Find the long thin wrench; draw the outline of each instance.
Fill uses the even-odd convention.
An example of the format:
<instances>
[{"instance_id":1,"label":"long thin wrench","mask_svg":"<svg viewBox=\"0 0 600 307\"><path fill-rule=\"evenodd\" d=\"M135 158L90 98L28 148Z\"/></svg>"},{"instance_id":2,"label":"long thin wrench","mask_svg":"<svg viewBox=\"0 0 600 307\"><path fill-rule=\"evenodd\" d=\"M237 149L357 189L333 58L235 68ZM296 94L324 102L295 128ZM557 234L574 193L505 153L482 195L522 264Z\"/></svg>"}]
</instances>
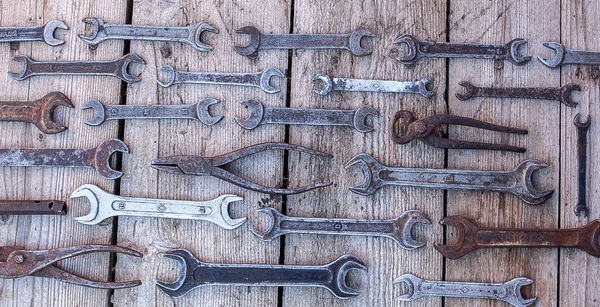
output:
<instances>
[{"instance_id":1,"label":"long thin wrench","mask_svg":"<svg viewBox=\"0 0 600 307\"><path fill-rule=\"evenodd\" d=\"M578 50L574 50L566 49L562 44L555 42L547 42L543 44L543 45L551 49L555 50L556 54L553 59L548 59L538 56L538 60L548 67L553 68L557 68L563 65L569 64L586 65L600 65L600 52L595 52Z\"/></svg>"},{"instance_id":2,"label":"long thin wrench","mask_svg":"<svg viewBox=\"0 0 600 307\"><path fill-rule=\"evenodd\" d=\"M54 111L58 106L73 107L73 105L69 98L60 92L52 92L39 99L28 102L5 101L0 102L0 121L18 121L32 123L43 133L52 134L59 133L65 131L67 127L54 121Z\"/></svg>"},{"instance_id":3,"label":"long thin wrench","mask_svg":"<svg viewBox=\"0 0 600 307\"><path fill-rule=\"evenodd\" d=\"M587 204L587 134L591 120L589 114L584 122L580 122L580 114L578 113L574 118L573 122L577 129L577 144L578 166L578 198L576 207L574 208L574 212L579 218L583 213L583 217L588 217L589 211Z\"/></svg>"},{"instance_id":4,"label":"long thin wrench","mask_svg":"<svg viewBox=\"0 0 600 307\"><path fill-rule=\"evenodd\" d=\"M558 101L569 107L575 107L578 103L571 99L571 93L574 91L581 91L580 86L575 84L568 84L558 88L547 87L531 88L520 88L508 87L504 88L492 87L477 87L468 82L460 82L459 85L465 88L465 93L456 93L456 96L459 100L464 101L476 97L512 98L536 99L551 100Z\"/></svg>"},{"instance_id":5,"label":"long thin wrench","mask_svg":"<svg viewBox=\"0 0 600 307\"><path fill-rule=\"evenodd\" d=\"M2 200L0 203L0 215L65 215L66 213L64 201L52 200Z\"/></svg>"},{"instance_id":6,"label":"long thin wrench","mask_svg":"<svg viewBox=\"0 0 600 307\"><path fill-rule=\"evenodd\" d=\"M6 27L0 28L0 43L9 42L42 41L51 46L57 46L65 43L65 41L55 38L55 30L58 29L69 30L68 26L63 22L58 20L53 20L43 26L25 27Z\"/></svg>"},{"instance_id":7,"label":"long thin wrench","mask_svg":"<svg viewBox=\"0 0 600 307\"><path fill-rule=\"evenodd\" d=\"M428 79L424 79L414 82L405 82L385 80L372 80L360 79L338 78L333 78L326 74L317 74L313 79L313 81L322 81L322 88L314 91L320 95L326 95L333 91L347 91L370 92L381 92L400 93L419 94L425 97L430 97L436 93L427 88L431 81Z\"/></svg>"}]
</instances>

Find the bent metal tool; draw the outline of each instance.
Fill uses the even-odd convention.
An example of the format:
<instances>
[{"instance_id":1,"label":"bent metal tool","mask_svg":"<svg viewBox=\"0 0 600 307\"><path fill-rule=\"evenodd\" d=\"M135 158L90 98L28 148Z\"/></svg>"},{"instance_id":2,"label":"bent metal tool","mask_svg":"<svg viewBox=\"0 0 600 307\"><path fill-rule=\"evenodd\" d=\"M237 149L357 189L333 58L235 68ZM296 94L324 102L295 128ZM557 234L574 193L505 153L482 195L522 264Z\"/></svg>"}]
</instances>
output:
<instances>
[{"instance_id":1,"label":"bent metal tool","mask_svg":"<svg viewBox=\"0 0 600 307\"><path fill-rule=\"evenodd\" d=\"M181 155L162 158L152 161L151 166L160 171L164 171L168 173L182 175L213 176L244 188L268 194L280 194L285 195L296 194L331 185L333 182L324 183L320 183L294 188L280 188L268 187L240 177L226 170L224 166L238 159L260 152L270 150L286 150L295 151L306 154L331 158L331 155L304 147L297 145L282 143L262 143L237 150L229 153L211 157L186 155Z\"/></svg>"},{"instance_id":2,"label":"bent metal tool","mask_svg":"<svg viewBox=\"0 0 600 307\"><path fill-rule=\"evenodd\" d=\"M116 39L121 40L138 40L153 41L176 42L184 43L190 45L198 51L206 52L213 50L213 47L202 41L203 34L207 32L218 34L219 30L207 23L200 23L184 27L148 26L144 26L125 24L105 24L102 19L93 17L86 17L81 21L90 26L91 34L88 36L79 34L79 38L88 44L94 46L106 40Z\"/></svg>"},{"instance_id":3,"label":"bent metal tool","mask_svg":"<svg viewBox=\"0 0 600 307\"><path fill-rule=\"evenodd\" d=\"M356 130L363 133L370 132L374 130L373 126L368 124L366 120L368 116L378 116L378 112L370 106L362 106L355 110L338 110L316 109L282 108L275 108L265 107L260 101L249 99L240 103L250 110L251 114L245 119L235 118L235 120L243 129L252 130L260 125L269 124L302 125L327 126L341 126L352 127Z\"/></svg>"},{"instance_id":4,"label":"bent metal tool","mask_svg":"<svg viewBox=\"0 0 600 307\"><path fill-rule=\"evenodd\" d=\"M377 35L366 29L360 28L350 34L265 34L260 32L257 28L251 26L247 26L236 30L236 33L250 35L250 40L248 46L235 46L234 48L237 53L244 56L255 56L259 50L274 49L340 49L349 51L356 56L364 56L372 53L372 48L363 47L362 42L363 38L373 38Z\"/></svg>"},{"instance_id":5,"label":"bent metal tool","mask_svg":"<svg viewBox=\"0 0 600 307\"><path fill-rule=\"evenodd\" d=\"M463 170L416 168L400 168L385 166L381 164L374 158L365 152L354 157L348 162L346 167L358 166L362 171L366 181L349 189L353 192L362 195L371 195L382 187L387 185L420 187L455 190L468 190L491 191L511 193L530 205L537 205L547 200L554 190L539 191L533 186L532 178L534 171L549 166L543 162L535 160L524 160L512 171Z\"/></svg>"},{"instance_id":6,"label":"bent metal tool","mask_svg":"<svg viewBox=\"0 0 600 307\"><path fill-rule=\"evenodd\" d=\"M556 53L555 57L551 59L547 59L540 56L538 56L538 60L542 63L548 67L553 68L557 68L563 65L571 64L584 65L600 65L600 52L595 52L578 50L574 50L566 49L562 44L555 42L547 42L543 44L544 46L554 50Z\"/></svg>"},{"instance_id":7,"label":"bent metal tool","mask_svg":"<svg viewBox=\"0 0 600 307\"><path fill-rule=\"evenodd\" d=\"M576 207L574 209L574 213L579 217L586 217L589 215L589 211L587 203L587 137L587 133L591 122L589 114L586 118L584 122L580 122L580 115L578 112L573 121L574 124L577 129L577 144L578 166L578 198Z\"/></svg>"},{"instance_id":8,"label":"bent metal tool","mask_svg":"<svg viewBox=\"0 0 600 307\"><path fill-rule=\"evenodd\" d=\"M95 288L106 289L120 289L133 287L141 285L141 281L137 280L120 282L98 281L90 280L67 272L53 265L59 261L81 255L99 252L119 253L136 257L142 257L142 254L132 249L111 245L82 245L77 246L44 250L28 250L17 247L12 247L4 246L0 247L0 278L7 279L13 279L28 276L34 276L55 279L64 282L72 284Z\"/></svg>"},{"instance_id":9,"label":"bent metal tool","mask_svg":"<svg viewBox=\"0 0 600 307\"><path fill-rule=\"evenodd\" d=\"M394 142L401 144L406 144L415 139L419 139L431 146L439 148L450 149L466 149L495 150L517 152L521 153L526 151L525 148L511 145L457 140L449 139L442 137L441 125L456 125L474 127L487 130L518 134L529 134L526 129L513 128L489 123L474 119L452 115L444 114L437 114L421 119L416 119L411 111L401 110L396 113L390 127L392 138Z\"/></svg>"},{"instance_id":10,"label":"bent metal tool","mask_svg":"<svg viewBox=\"0 0 600 307\"><path fill-rule=\"evenodd\" d=\"M22 55L13 57L11 60L22 63L22 72L8 72L13 79L21 81L33 76L64 75L79 75L112 76L128 83L133 83L141 81L139 77L132 75L129 71L130 64L134 63L142 65L145 64L144 60L136 54L129 54L117 60L111 61L85 61L63 62L44 62L34 61L30 58Z\"/></svg>"},{"instance_id":11,"label":"bent metal tool","mask_svg":"<svg viewBox=\"0 0 600 307\"><path fill-rule=\"evenodd\" d=\"M321 218L310 218L290 217L282 214L274 208L265 208L258 211L270 217L271 225L264 233L257 230L251 229L254 234L264 241L273 240L283 235L292 234L314 234L337 235L368 236L378 236L391 238L403 248L409 250L418 249L426 244L415 240L412 236L412 229L415 223L431 224L422 212L415 210L406 211L398 219L382 220L367 220L345 219Z\"/></svg>"},{"instance_id":12,"label":"bent metal tool","mask_svg":"<svg viewBox=\"0 0 600 307\"><path fill-rule=\"evenodd\" d=\"M136 105L106 105L96 100L89 100L82 108L82 110L91 109L94 111L94 118L85 122L87 125L96 126L101 124L107 120L130 119L190 119L199 121L206 125L213 125L219 122L224 116L212 116L209 111L209 106L220 103L218 100L211 98L206 98L195 104L171 105L152 105L148 106Z\"/></svg>"},{"instance_id":13,"label":"bent metal tool","mask_svg":"<svg viewBox=\"0 0 600 307\"><path fill-rule=\"evenodd\" d=\"M462 216L453 216L444 218L440 222L441 225L456 227L456 240L450 244L435 243L434 248L446 258L455 259L459 258L473 251L483 248L519 248L540 247L551 248L549 247L577 248L584 251L593 256L600 257L600 243L598 242L600 231L600 221L595 220L583 226L577 228L563 229L540 229L536 228L528 229L506 228L484 228L474 224L466 218Z\"/></svg>"},{"instance_id":14,"label":"bent metal tool","mask_svg":"<svg viewBox=\"0 0 600 307\"><path fill-rule=\"evenodd\" d=\"M4 101L0 102L0 121L16 121L32 123L42 132L48 134L53 134L65 131L67 127L54 121L54 110L59 106L63 106L73 108L73 105L67 96L60 92L52 92L37 100L26 102Z\"/></svg>"},{"instance_id":15,"label":"bent metal tool","mask_svg":"<svg viewBox=\"0 0 600 307\"><path fill-rule=\"evenodd\" d=\"M229 216L228 207L230 203L243 200L243 198L235 195L222 195L215 199L208 201L188 201L157 199L123 197L111 194L92 184L86 184L78 188L70 195L70 199L86 197L90 204L90 211L87 215L75 218L77 222L88 225L96 225L108 218L116 216L126 216L149 217L170 218L179 219L202 220L208 221L226 229L234 229L242 225L247 218L233 219Z\"/></svg>"},{"instance_id":16,"label":"bent metal tool","mask_svg":"<svg viewBox=\"0 0 600 307\"><path fill-rule=\"evenodd\" d=\"M164 253L164 257L176 260L180 263L180 273L179 278L174 284L161 281L156 282L158 288L167 295L174 298L183 296L194 288L206 285L259 286L301 286L320 287L325 288L338 298L346 299L360 295L357 290L349 288L346 284L346 276L351 269L366 271L367 269L361 260L351 255L344 255L330 264L318 266L300 265L232 264L224 264L206 263L199 260L189 251L185 249L177 249Z\"/></svg>"},{"instance_id":17,"label":"bent metal tool","mask_svg":"<svg viewBox=\"0 0 600 307\"><path fill-rule=\"evenodd\" d=\"M123 173L111 168L109 160L111 155L116 152L129 153L129 149L125 143L118 139L111 139L92 149L0 149L0 166L16 166L29 167L33 166L48 167L87 167L94 168L99 175L106 179L116 179L121 177Z\"/></svg>"},{"instance_id":18,"label":"bent metal tool","mask_svg":"<svg viewBox=\"0 0 600 307\"><path fill-rule=\"evenodd\" d=\"M580 86L572 83L559 88L544 87L532 88L519 88L509 87L505 88L491 87L477 87L468 82L463 81L458 84L466 89L465 93L456 93L457 98L462 101L468 100L474 97L510 98L537 99L558 101L569 107L575 107L578 103L571 99L571 93L574 91L581 91Z\"/></svg>"},{"instance_id":19,"label":"bent metal tool","mask_svg":"<svg viewBox=\"0 0 600 307\"><path fill-rule=\"evenodd\" d=\"M66 42L55 37L55 31L58 29L69 30L68 26L63 22L58 20L53 20L43 26L25 27L6 27L0 28L0 43L5 42L9 42L42 41L51 46L57 46L65 43Z\"/></svg>"},{"instance_id":20,"label":"bent metal tool","mask_svg":"<svg viewBox=\"0 0 600 307\"><path fill-rule=\"evenodd\" d=\"M430 97L436 93L428 88L431 81L428 79L421 79L420 81L412 82L405 82L385 80L370 80L360 79L338 78L333 78L326 74L317 74L313 79L313 81L320 81L322 84L322 88L314 92L320 95L326 95L333 91L346 91L369 92L381 92L398 93L419 94L425 97Z\"/></svg>"},{"instance_id":21,"label":"bent metal tool","mask_svg":"<svg viewBox=\"0 0 600 307\"><path fill-rule=\"evenodd\" d=\"M64 201L52 200L2 200L0 203L0 215L66 215L65 203Z\"/></svg>"},{"instance_id":22,"label":"bent metal tool","mask_svg":"<svg viewBox=\"0 0 600 307\"><path fill-rule=\"evenodd\" d=\"M261 72L255 73L224 73L202 72L198 72L176 71L172 66L164 66L160 68L160 72L167 74L166 80L156 80L161 87L169 87L174 84L204 84L227 85L253 87L257 87L270 94L280 92L280 89L276 88L270 84L272 77L286 77L278 68L270 67Z\"/></svg>"},{"instance_id":23,"label":"bent metal tool","mask_svg":"<svg viewBox=\"0 0 600 307\"><path fill-rule=\"evenodd\" d=\"M521 287L534 283L531 279L523 277L516 278L502 284L486 283L460 282L436 281L424 280L411 274L405 274L395 280L393 284L405 284L408 288L408 292L396 298L402 301L411 301L427 296L469 298L478 299L488 299L502 301L510 304L516 307L525 307L534 303L537 298L532 298L526 299L522 297Z\"/></svg>"}]
</instances>

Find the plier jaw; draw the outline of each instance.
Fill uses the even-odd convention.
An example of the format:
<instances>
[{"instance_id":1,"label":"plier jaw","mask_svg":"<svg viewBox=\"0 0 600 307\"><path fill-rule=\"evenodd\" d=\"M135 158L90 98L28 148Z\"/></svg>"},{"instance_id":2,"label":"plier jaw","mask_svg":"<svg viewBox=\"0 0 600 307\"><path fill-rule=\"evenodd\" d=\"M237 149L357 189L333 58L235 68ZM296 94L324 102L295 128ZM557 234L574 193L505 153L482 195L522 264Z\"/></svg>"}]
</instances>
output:
<instances>
[{"instance_id":1,"label":"plier jaw","mask_svg":"<svg viewBox=\"0 0 600 307\"><path fill-rule=\"evenodd\" d=\"M154 160L150 163L152 168L172 174L183 175L195 175L199 176L204 175L209 175L211 174L209 165L207 163L204 158L198 156L181 155L177 156L172 156Z\"/></svg>"}]
</instances>

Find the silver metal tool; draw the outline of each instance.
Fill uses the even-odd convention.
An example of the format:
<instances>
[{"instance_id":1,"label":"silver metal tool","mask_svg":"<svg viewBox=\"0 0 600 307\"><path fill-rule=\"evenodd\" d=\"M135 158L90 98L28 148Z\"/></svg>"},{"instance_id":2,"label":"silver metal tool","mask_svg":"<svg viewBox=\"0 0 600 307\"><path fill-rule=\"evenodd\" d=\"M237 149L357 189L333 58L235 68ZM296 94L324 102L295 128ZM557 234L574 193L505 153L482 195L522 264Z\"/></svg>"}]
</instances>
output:
<instances>
[{"instance_id":1,"label":"silver metal tool","mask_svg":"<svg viewBox=\"0 0 600 307\"><path fill-rule=\"evenodd\" d=\"M228 85L254 87L261 88L264 92L272 94L280 92L280 90L270 85L271 78L275 76L283 78L284 74L279 69L272 67L268 68L261 72L257 73L224 73L202 72L198 72L176 71L172 66L162 66L159 71L168 75L165 81L157 80L158 84L163 87L168 87L174 84L205 84Z\"/></svg>"},{"instance_id":2,"label":"silver metal tool","mask_svg":"<svg viewBox=\"0 0 600 307\"><path fill-rule=\"evenodd\" d=\"M517 307L525 307L534 303L537 298L524 299L521 293L521 287L534 283L531 279L523 277L516 278L502 284L462 282L434 281L424 280L411 274L405 274L394 281L394 284L405 284L408 288L408 292L396 298L402 301L412 301L427 296L468 298L481 299L488 299L502 301Z\"/></svg>"},{"instance_id":3,"label":"silver metal tool","mask_svg":"<svg viewBox=\"0 0 600 307\"><path fill-rule=\"evenodd\" d=\"M89 44L94 46L106 40L114 39L127 40L166 41L167 42L178 42L190 45L196 50L205 52L213 50L213 47L202 41L203 33L208 32L218 34L219 30L207 23L200 23L184 27L149 26L145 26L122 24L105 24L102 19L94 17L86 17L81 21L90 26L91 33L89 36L83 35L79 35L80 39Z\"/></svg>"},{"instance_id":4,"label":"silver metal tool","mask_svg":"<svg viewBox=\"0 0 600 307\"><path fill-rule=\"evenodd\" d=\"M343 126L352 127L358 131L363 133L370 132L374 130L373 126L367 124L366 120L368 116L378 116L378 112L370 106L362 106L356 110L338 110L316 109L280 108L270 108L266 107L260 102L256 100L250 99L240 103L250 109L251 115L245 119L239 118L235 118L236 122L245 129L251 130L261 125L268 124L304 125L327 126Z\"/></svg>"},{"instance_id":5,"label":"silver metal tool","mask_svg":"<svg viewBox=\"0 0 600 307\"><path fill-rule=\"evenodd\" d=\"M576 206L574 209L574 213L579 217L586 217L589 215L589 211L587 203L587 183L588 179L587 172L587 135L591 121L589 114L583 122L579 121L581 116L579 112L575 117L573 121L574 124L577 129L577 143L578 165L578 198Z\"/></svg>"},{"instance_id":6,"label":"silver metal tool","mask_svg":"<svg viewBox=\"0 0 600 307\"><path fill-rule=\"evenodd\" d=\"M551 59L547 59L540 56L538 56L538 60L548 67L553 68L557 68L563 65L569 64L586 65L600 65L600 52L596 52L566 49L562 44L555 42L547 42L542 45L554 50L556 53L555 57Z\"/></svg>"},{"instance_id":7,"label":"silver metal tool","mask_svg":"<svg viewBox=\"0 0 600 307\"><path fill-rule=\"evenodd\" d=\"M398 168L381 165L375 158L365 153L356 156L349 161L346 167L358 166L365 176L365 181L361 184L351 188L352 192L362 195L370 195L384 186L388 185L435 188L439 189L492 191L510 193L515 195L528 204L533 205L541 204L551 196L554 190L542 191L537 191L532 182L533 171L549 166L545 163L535 160L524 160L512 171L463 170L415 168Z\"/></svg>"},{"instance_id":8,"label":"silver metal tool","mask_svg":"<svg viewBox=\"0 0 600 307\"><path fill-rule=\"evenodd\" d=\"M188 119L197 120L206 125L213 125L219 122L224 116L212 116L209 111L209 106L220 103L218 100L211 98L206 98L195 104L179 105L152 105L148 106L136 105L106 105L96 100L89 100L82 108L82 110L91 109L95 112L94 118L84 122L88 125L95 126L102 124L105 120L130 119Z\"/></svg>"},{"instance_id":9,"label":"silver metal tool","mask_svg":"<svg viewBox=\"0 0 600 307\"><path fill-rule=\"evenodd\" d=\"M576 107L578 103L571 99L571 95L573 91L581 91L581 87L578 85L573 83L567 84L561 87L533 87L529 88L509 87L479 87L467 82L459 82L459 85L465 88L465 92L455 94L459 100L464 101L476 97L510 98L537 99L558 101L569 107Z\"/></svg>"},{"instance_id":10,"label":"silver metal tool","mask_svg":"<svg viewBox=\"0 0 600 307\"><path fill-rule=\"evenodd\" d=\"M421 79L420 81L412 82L406 82L383 80L370 80L360 79L338 78L333 78L326 74L322 73L317 75L313 79L313 81L321 81L322 85L322 88L314 91L320 95L326 95L333 91L347 91L370 92L381 92L400 93L419 94L425 97L430 97L436 93L428 89L428 85L432 82L428 79Z\"/></svg>"},{"instance_id":11,"label":"silver metal tool","mask_svg":"<svg viewBox=\"0 0 600 307\"><path fill-rule=\"evenodd\" d=\"M9 42L42 41L51 46L57 46L65 43L65 41L55 38L55 30L59 29L68 30L68 26L63 22L58 20L53 20L43 26L25 27L6 27L0 28L0 43Z\"/></svg>"},{"instance_id":12,"label":"silver metal tool","mask_svg":"<svg viewBox=\"0 0 600 307\"><path fill-rule=\"evenodd\" d=\"M246 220L246 218L233 219L229 216L228 209L229 203L243 200L243 198L235 195L222 195L215 199L208 201L188 201L157 199L123 197L111 194L92 184L86 184L76 189L70 196L71 199L76 198L83 197L87 198L90 204L90 211L87 215L75 218L77 222L88 225L96 225L108 218L116 216L125 216L148 217L201 220L208 221L226 229L234 229L242 225Z\"/></svg>"},{"instance_id":13,"label":"silver metal tool","mask_svg":"<svg viewBox=\"0 0 600 307\"><path fill-rule=\"evenodd\" d=\"M274 208L265 208L258 211L270 217L271 223L270 227L264 233L254 229L250 230L257 236L266 241L273 240L283 235L292 234L314 234L337 235L366 236L378 236L391 238L403 248L409 250L413 250L422 247L425 243L415 240L412 236L412 227L417 223L432 224L421 211L415 210L406 211L399 218L387 220L368 220L346 219L320 218L310 218L290 217L282 214Z\"/></svg>"}]
</instances>

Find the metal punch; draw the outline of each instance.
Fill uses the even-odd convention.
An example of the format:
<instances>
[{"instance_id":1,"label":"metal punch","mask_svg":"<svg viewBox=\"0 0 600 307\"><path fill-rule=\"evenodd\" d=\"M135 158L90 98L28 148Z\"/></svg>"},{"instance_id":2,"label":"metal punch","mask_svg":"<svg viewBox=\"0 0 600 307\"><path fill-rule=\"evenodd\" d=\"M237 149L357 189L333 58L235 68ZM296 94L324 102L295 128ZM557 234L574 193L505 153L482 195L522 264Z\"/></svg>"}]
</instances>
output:
<instances>
[{"instance_id":1,"label":"metal punch","mask_svg":"<svg viewBox=\"0 0 600 307\"><path fill-rule=\"evenodd\" d=\"M507 88L489 87L477 87L468 82L461 82L458 84L466 89L465 93L456 93L456 96L459 100L464 101L476 97L509 98L537 99L558 101L569 107L575 107L578 103L571 99L571 95L573 91L581 91L580 86L572 83L559 88L549 87L525 88L505 87Z\"/></svg>"},{"instance_id":2,"label":"metal punch","mask_svg":"<svg viewBox=\"0 0 600 307\"><path fill-rule=\"evenodd\" d=\"M411 111L401 110L396 113L390 127L392 138L394 142L401 144L406 144L417 138L431 146L447 149L470 149L507 151L523 153L526 149L521 147L503 144L498 144L448 139L442 136L441 125L456 125L474 127L492 131L519 134L529 134L526 129L513 128L489 123L474 119L452 115L444 114L437 114L421 119L416 119Z\"/></svg>"},{"instance_id":3,"label":"metal punch","mask_svg":"<svg viewBox=\"0 0 600 307\"><path fill-rule=\"evenodd\" d=\"M69 30L68 26L63 22L58 20L53 20L43 26L25 27L4 27L0 28L0 43L5 42L14 43L12 42L42 41L51 46L57 46L65 43L66 42L55 37L56 31L58 29Z\"/></svg>"},{"instance_id":4,"label":"metal punch","mask_svg":"<svg viewBox=\"0 0 600 307\"><path fill-rule=\"evenodd\" d=\"M120 289L133 287L141 285L141 281L137 280L121 282L110 282L89 280L79 276L69 273L58 268L54 264L59 261L81 255L99 252L119 253L136 257L142 257L142 254L132 249L111 245L83 245L77 246L44 250L27 250L17 247L10 247L6 246L0 247L0 278L7 279L13 279L28 276L34 276L55 279L64 282L72 284L95 288L106 289Z\"/></svg>"},{"instance_id":5,"label":"metal punch","mask_svg":"<svg viewBox=\"0 0 600 307\"><path fill-rule=\"evenodd\" d=\"M591 65L600 66L600 52L585 51L579 50L574 50L566 49L562 44L555 42L547 42L543 44L544 46L554 50L556 53L554 58L548 59L538 56L538 60L542 63L548 67L553 68L557 68L563 65L571 64L582 65Z\"/></svg>"},{"instance_id":6,"label":"metal punch","mask_svg":"<svg viewBox=\"0 0 600 307\"><path fill-rule=\"evenodd\" d=\"M299 265L236 264L225 264L205 263L196 258L188 249L177 249L164 253L164 257L176 260L180 263L181 270L178 280L172 283L157 281L157 287L165 294L174 298L183 296L195 288L206 285L259 286L287 286L320 287L325 288L338 298L346 299L360 295L358 291L347 286L345 281L349 270L355 270L366 271L367 269L361 260L351 255L345 255L329 264L317 266Z\"/></svg>"},{"instance_id":7,"label":"metal punch","mask_svg":"<svg viewBox=\"0 0 600 307\"><path fill-rule=\"evenodd\" d=\"M428 88L431 82L429 79L421 79L420 81L412 82L405 82L385 80L370 80L360 79L338 78L333 78L326 74L322 73L317 75L313 79L313 81L320 81L322 84L322 88L314 91L316 93L323 96L328 94L332 91L345 91L368 92L408 93L409 94L419 94L425 97L431 97L436 93Z\"/></svg>"},{"instance_id":8,"label":"metal punch","mask_svg":"<svg viewBox=\"0 0 600 307\"><path fill-rule=\"evenodd\" d=\"M119 216L153 217L164 218L199 220L203 220L211 222L225 229L234 229L242 225L246 220L246 218L233 219L229 216L228 208L230 203L243 200L243 198L235 195L222 195L215 199L207 201L188 201L142 198L121 197L107 192L92 184L86 184L78 188L70 195L70 199L84 197L90 202L90 211L87 215L75 218L77 222L87 225L96 225L108 218Z\"/></svg>"},{"instance_id":9,"label":"metal punch","mask_svg":"<svg viewBox=\"0 0 600 307\"><path fill-rule=\"evenodd\" d=\"M282 143L262 143L237 150L229 153L211 157L184 155L179 155L153 160L151 166L155 169L173 174L184 175L209 176L213 176L247 189L269 194L280 194L285 195L296 194L331 185L333 182L323 183L318 183L296 188L282 188L268 187L240 177L224 169L225 165L244 157L260 152L268 150L288 150L323 157L333 157L328 154L297 145Z\"/></svg>"},{"instance_id":10,"label":"metal punch","mask_svg":"<svg viewBox=\"0 0 600 307\"><path fill-rule=\"evenodd\" d=\"M578 113L573 120L573 122L577 130L577 144L578 166L578 196L577 203L574 209L574 213L579 217L587 217L589 214L589 210L587 202L587 184L588 180L587 169L587 154L588 146L587 135L591 121L589 114L583 122L580 121L580 113Z\"/></svg>"},{"instance_id":11,"label":"metal punch","mask_svg":"<svg viewBox=\"0 0 600 307\"><path fill-rule=\"evenodd\" d=\"M0 215L65 215L66 211L65 202L57 200L2 200L0 203Z\"/></svg>"},{"instance_id":12,"label":"metal punch","mask_svg":"<svg viewBox=\"0 0 600 307\"><path fill-rule=\"evenodd\" d=\"M60 92L52 92L37 100L27 102L13 101L4 101L0 102L0 121L16 121L32 123L42 132L48 134L55 134L65 131L67 127L54 121L54 111L59 106L63 106L73 108L73 105L69 98Z\"/></svg>"}]
</instances>

